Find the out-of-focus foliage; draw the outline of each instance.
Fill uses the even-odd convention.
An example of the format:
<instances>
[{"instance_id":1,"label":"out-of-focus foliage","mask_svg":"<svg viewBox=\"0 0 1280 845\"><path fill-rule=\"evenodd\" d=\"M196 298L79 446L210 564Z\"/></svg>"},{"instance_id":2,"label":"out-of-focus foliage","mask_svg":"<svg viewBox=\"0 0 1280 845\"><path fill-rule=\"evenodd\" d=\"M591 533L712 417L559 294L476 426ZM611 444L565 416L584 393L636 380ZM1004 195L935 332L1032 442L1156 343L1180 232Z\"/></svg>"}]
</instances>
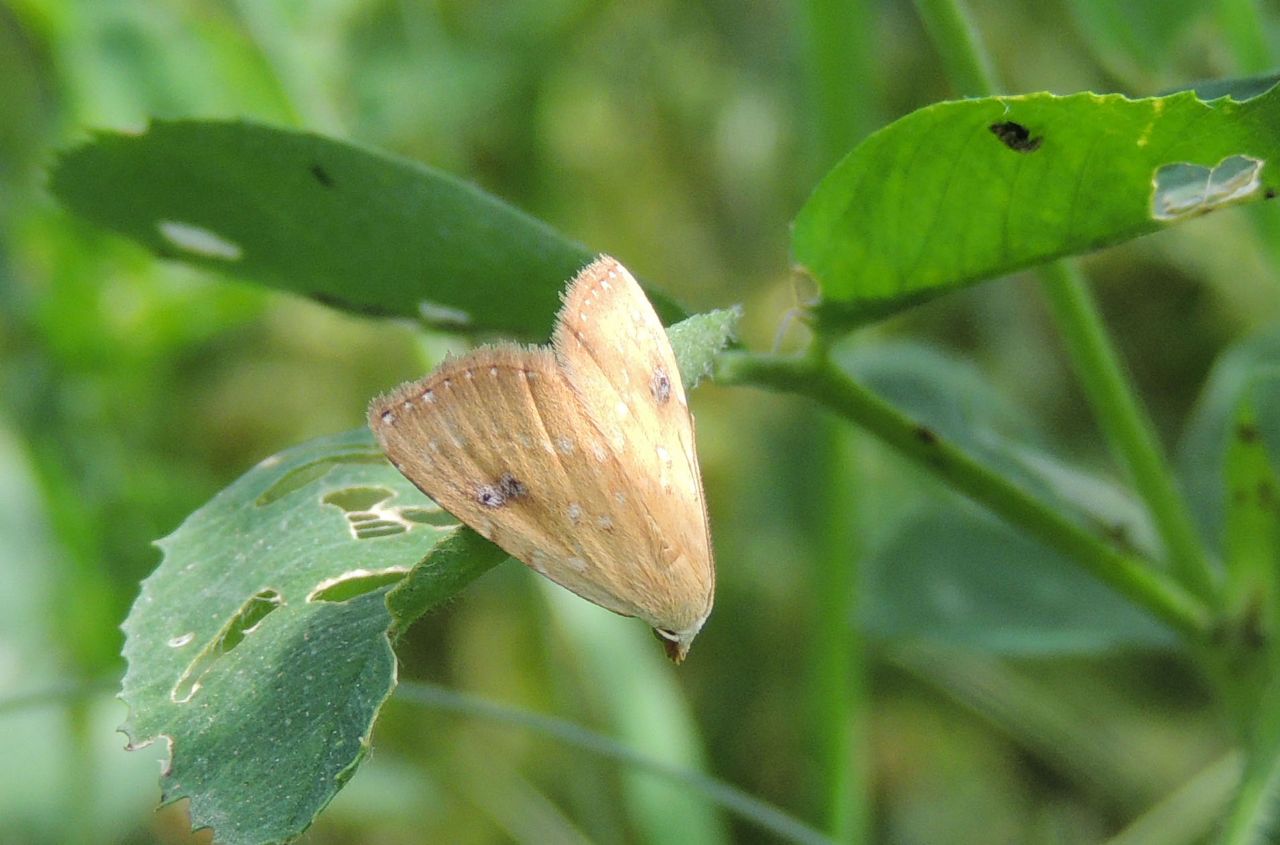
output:
<instances>
[{"instance_id":1,"label":"out-of-focus foliage","mask_svg":"<svg viewBox=\"0 0 1280 845\"><path fill-rule=\"evenodd\" d=\"M356 0L284 4L226 0L13 0L0 7L0 525L0 698L105 680L105 685L18 708L0 703L0 728L18 765L0 771L0 841L188 841L182 804L156 815L156 753L125 755L113 730L127 715L110 693L121 672L119 623L160 555L149 545L263 457L307 439L360 426L368 397L424 370L452 343L168 264L70 217L43 191L44 168L92 127L137 131L151 118L246 118L358 140L467 178L595 250L606 250L695 310L744 302L746 342L764 349L797 295L787 275L787 224L829 162L816 137L807 4L511 2ZM604 679L619 648L656 647L632 621L560 608L521 567L499 567L444 610L419 621L399 647L402 677L422 677L589 724L672 762L695 764L806 819L820 819L826 804L817 758L819 667L807 659L818 621L824 461L810 407L764 394L707 387L692 394L719 562L717 608L689 662L678 670L637 659L627 684ZM978 691L891 663L876 672L871 727L875 809L886 842L1097 841L1191 776L1230 743L1189 664L1168 653L1018 663L1036 697L1123 741L1124 756L1047 755L1044 724L999 720L994 702L1024 701L1028 689L994 678ZM377 751L319 821L312 835L325 842L651 841L682 822L706 841L749 841L761 835L649 780L529 733L399 706L393 699L373 738ZM1170 442L1177 438L1216 353L1277 317L1274 208L1225 211L1087 261L1125 356ZM1104 2L974 2L972 7L1011 91L1122 91L1135 97L1249 69L1242 37L1207 4L1140 2L1118 22ZM969 360L1066 455L1106 476L1115 474L1030 287L1014 281L980 286L910 311L864 340L923 338ZM860 3L856 31L875 78L854 80L870 128L951 94L908 3ZM906 518L953 502L914 470L869 444L856 450L856 533L861 549L892 549ZM1231 419L1237 403L1205 395L1217 421ZM1201 473L1196 424L1186 442L1186 465Z\"/></svg>"}]
</instances>

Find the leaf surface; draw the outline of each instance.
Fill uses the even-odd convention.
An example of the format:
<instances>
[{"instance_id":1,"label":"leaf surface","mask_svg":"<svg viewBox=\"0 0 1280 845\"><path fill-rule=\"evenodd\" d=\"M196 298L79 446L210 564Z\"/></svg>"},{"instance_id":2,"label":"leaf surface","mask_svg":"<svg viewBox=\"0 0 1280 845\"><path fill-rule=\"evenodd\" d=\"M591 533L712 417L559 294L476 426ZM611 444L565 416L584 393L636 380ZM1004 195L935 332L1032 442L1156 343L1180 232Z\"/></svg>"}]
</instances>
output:
<instances>
[{"instance_id":1,"label":"leaf surface","mask_svg":"<svg viewBox=\"0 0 1280 845\"><path fill-rule=\"evenodd\" d=\"M1205 102L1190 92L1139 100L1087 93L1059 96L1046 93L943 102L913 112L868 137L826 175L794 220L792 247L798 267L818 283L822 296L818 316L838 328L892 312L956 288L1060 257L1084 252L1145 234L1224 206L1272 197L1280 180L1270 162L1280 155L1280 89L1243 102L1225 98Z\"/></svg>"}]
</instances>

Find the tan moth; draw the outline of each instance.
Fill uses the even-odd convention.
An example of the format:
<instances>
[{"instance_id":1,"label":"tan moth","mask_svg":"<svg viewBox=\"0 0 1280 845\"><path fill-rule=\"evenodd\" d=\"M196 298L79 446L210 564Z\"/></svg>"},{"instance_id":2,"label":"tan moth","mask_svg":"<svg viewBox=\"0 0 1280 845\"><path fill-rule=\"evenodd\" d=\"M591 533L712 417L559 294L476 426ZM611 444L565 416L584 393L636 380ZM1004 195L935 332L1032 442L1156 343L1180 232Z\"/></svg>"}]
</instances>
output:
<instances>
[{"instance_id":1,"label":"tan moth","mask_svg":"<svg viewBox=\"0 0 1280 845\"><path fill-rule=\"evenodd\" d=\"M634 277L615 260L604 255L581 271L568 285L550 346L487 345L446 361L425 378L405 384L371 403L369 424L393 464L421 490L477 532L535 570L586 599L619 614L638 617L654 628L672 660L680 663L713 608L714 565L691 416L677 363L663 326Z\"/></svg>"}]
</instances>

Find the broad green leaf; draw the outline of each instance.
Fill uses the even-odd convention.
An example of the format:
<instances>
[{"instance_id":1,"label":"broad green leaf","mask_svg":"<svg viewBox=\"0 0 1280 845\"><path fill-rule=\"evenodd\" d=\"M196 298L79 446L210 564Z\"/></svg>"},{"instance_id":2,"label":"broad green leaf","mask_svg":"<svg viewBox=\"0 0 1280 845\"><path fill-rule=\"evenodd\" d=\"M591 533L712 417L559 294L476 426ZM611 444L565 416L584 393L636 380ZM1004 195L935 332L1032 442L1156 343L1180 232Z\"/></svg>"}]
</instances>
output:
<instances>
[{"instance_id":1,"label":"broad green leaf","mask_svg":"<svg viewBox=\"0 0 1280 845\"><path fill-rule=\"evenodd\" d=\"M891 312L961 286L1056 258L1114 244L1227 205L1271 197L1280 181L1266 164L1280 153L1280 90L1241 103L1227 98L1206 102L1189 92L1140 100L1084 93L1061 97L1045 93L938 103L912 113L870 136L824 177L795 220L792 251L800 268L821 287L820 318L838 327Z\"/></svg>"},{"instance_id":2,"label":"broad green leaf","mask_svg":"<svg viewBox=\"0 0 1280 845\"><path fill-rule=\"evenodd\" d=\"M51 189L68 208L96 223L126 235L159 254L364 313L410 317L438 326L469 331L499 331L535 339L548 336L565 282L593 257L590 252L542 223L461 180L425 166L318 135L239 122L185 121L155 122L141 135L100 132L88 143L65 153L52 171ZM650 292L660 313L669 320L683 315L669 300Z\"/></svg>"},{"instance_id":3,"label":"broad green leaf","mask_svg":"<svg viewBox=\"0 0 1280 845\"><path fill-rule=\"evenodd\" d=\"M166 737L171 761L162 781L165 804L189 796L193 828L213 827L220 843L280 842L301 833L350 776L367 749L374 717L394 686L396 665L388 635L394 621L386 600L390 583L431 580L437 550L453 551L463 530L386 462L366 429L313 441L264 460L185 521L173 534L159 542L165 558L145 584L124 626L128 667L121 694L131 711L124 729L135 747ZM449 587L455 591L506 556L492 551L454 564ZM448 590L437 590L432 600L447 597ZM414 613L426 604L419 594Z\"/></svg>"},{"instance_id":4,"label":"broad green leaf","mask_svg":"<svg viewBox=\"0 0 1280 845\"><path fill-rule=\"evenodd\" d=\"M1240 399L1227 446L1225 462L1226 499L1226 519L1224 547L1232 610L1247 614L1257 622L1270 619L1280 550L1280 488L1258 419L1256 398L1272 394L1280 387L1280 378L1273 372L1270 377L1260 376Z\"/></svg>"},{"instance_id":5,"label":"broad green leaf","mask_svg":"<svg viewBox=\"0 0 1280 845\"><path fill-rule=\"evenodd\" d=\"M1005 654L1081 654L1121 648L1165 648L1175 644L1171 633L1086 573L1065 556L965 502L951 498L903 513L869 556L864 571L861 619L871 635L885 639L945 642ZM923 425L1081 523L1125 545L1148 549L1156 542L1145 512L1124 489L1053 457L1033 425L972 366L918 345L892 344L840 353L843 365L859 379Z\"/></svg>"},{"instance_id":6,"label":"broad green leaf","mask_svg":"<svg viewBox=\"0 0 1280 845\"><path fill-rule=\"evenodd\" d=\"M896 534L870 555L864 566L861 619L869 635L879 639L899 641L923 640L1008 655L1092 654L1116 649L1151 648L1168 649L1176 643L1172 633L1075 565L1062 554L990 516L966 507L925 509L902 521Z\"/></svg>"}]
</instances>

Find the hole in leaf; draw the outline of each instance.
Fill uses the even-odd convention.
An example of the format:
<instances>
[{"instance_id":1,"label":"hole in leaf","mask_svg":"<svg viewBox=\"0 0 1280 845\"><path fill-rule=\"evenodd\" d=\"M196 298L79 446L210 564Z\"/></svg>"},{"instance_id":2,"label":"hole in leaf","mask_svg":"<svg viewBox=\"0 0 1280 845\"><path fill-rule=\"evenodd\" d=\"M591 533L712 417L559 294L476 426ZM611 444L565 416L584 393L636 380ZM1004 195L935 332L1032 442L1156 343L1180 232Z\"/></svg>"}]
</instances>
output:
<instances>
[{"instance_id":1,"label":"hole in leaf","mask_svg":"<svg viewBox=\"0 0 1280 845\"><path fill-rule=\"evenodd\" d=\"M458 520L451 514L441 509L431 509L407 507L400 510L400 515L404 518L413 522L437 526L452 526L458 524Z\"/></svg>"},{"instance_id":2,"label":"hole in leaf","mask_svg":"<svg viewBox=\"0 0 1280 845\"><path fill-rule=\"evenodd\" d=\"M375 464L384 461L385 457L379 452L355 452L344 455L333 456L297 467L276 481L256 498L255 505L262 506L270 504L324 476L335 466L343 464Z\"/></svg>"},{"instance_id":3,"label":"hole in leaf","mask_svg":"<svg viewBox=\"0 0 1280 845\"><path fill-rule=\"evenodd\" d=\"M1261 187L1260 176L1264 162L1256 158L1240 155L1226 157L1214 168L1183 162L1161 166L1154 174L1151 212L1153 217L1160 220L1176 220L1205 213L1228 204L1245 200L1257 192Z\"/></svg>"},{"instance_id":4,"label":"hole in leaf","mask_svg":"<svg viewBox=\"0 0 1280 845\"><path fill-rule=\"evenodd\" d=\"M201 685L202 679L219 659L229 653L271 613L283 604L283 598L279 591L268 588L250 597L226 624L218 635L190 664L172 691L171 698L178 703L188 702Z\"/></svg>"},{"instance_id":5,"label":"hole in leaf","mask_svg":"<svg viewBox=\"0 0 1280 845\"><path fill-rule=\"evenodd\" d=\"M390 498L394 495L393 491L383 487L355 487L332 492L324 497L323 503L334 505L348 512L366 512L371 511L380 503Z\"/></svg>"},{"instance_id":6,"label":"hole in leaf","mask_svg":"<svg viewBox=\"0 0 1280 845\"><path fill-rule=\"evenodd\" d=\"M308 601L342 602L372 592L399 581L406 574L407 568L380 571L356 570L338 577L321 582L307 597Z\"/></svg>"},{"instance_id":7,"label":"hole in leaf","mask_svg":"<svg viewBox=\"0 0 1280 845\"><path fill-rule=\"evenodd\" d=\"M417 524L436 525L455 525L457 520L438 509L431 509L418 506L399 508L384 504L396 495L393 490L383 487L353 487L331 492L323 498L323 502L343 510L353 535L360 540L396 535L408 532Z\"/></svg>"}]
</instances>

